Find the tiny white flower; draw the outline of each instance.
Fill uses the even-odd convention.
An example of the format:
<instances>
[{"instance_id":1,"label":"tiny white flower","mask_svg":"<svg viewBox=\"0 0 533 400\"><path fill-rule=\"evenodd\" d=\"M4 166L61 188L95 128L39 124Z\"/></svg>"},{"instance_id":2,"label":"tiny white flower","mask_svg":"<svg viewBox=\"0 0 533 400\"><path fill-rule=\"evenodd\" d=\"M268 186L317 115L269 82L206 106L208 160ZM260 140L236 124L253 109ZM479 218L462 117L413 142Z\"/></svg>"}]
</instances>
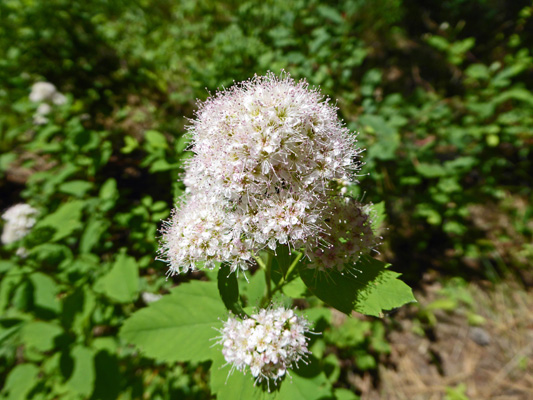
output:
<instances>
[{"instance_id":1,"label":"tiny white flower","mask_svg":"<svg viewBox=\"0 0 533 400\"><path fill-rule=\"evenodd\" d=\"M32 102L52 101L53 98L57 91L56 87L52 83L46 82L37 82L32 85L31 91L29 97Z\"/></svg>"},{"instance_id":2,"label":"tiny white flower","mask_svg":"<svg viewBox=\"0 0 533 400\"><path fill-rule=\"evenodd\" d=\"M66 96L59 92L57 92L52 96L52 100L53 104L57 105L61 105L65 104L67 100Z\"/></svg>"},{"instance_id":3,"label":"tiny white flower","mask_svg":"<svg viewBox=\"0 0 533 400\"><path fill-rule=\"evenodd\" d=\"M163 295L147 292L142 292L142 294L141 296L145 304L149 304L157 301L161 299Z\"/></svg>"},{"instance_id":4,"label":"tiny white flower","mask_svg":"<svg viewBox=\"0 0 533 400\"><path fill-rule=\"evenodd\" d=\"M26 236L34 225L36 221L37 210L27 204L18 204L8 208L2 215L2 219L6 220L1 237L2 243L9 244L19 240Z\"/></svg>"}]
</instances>

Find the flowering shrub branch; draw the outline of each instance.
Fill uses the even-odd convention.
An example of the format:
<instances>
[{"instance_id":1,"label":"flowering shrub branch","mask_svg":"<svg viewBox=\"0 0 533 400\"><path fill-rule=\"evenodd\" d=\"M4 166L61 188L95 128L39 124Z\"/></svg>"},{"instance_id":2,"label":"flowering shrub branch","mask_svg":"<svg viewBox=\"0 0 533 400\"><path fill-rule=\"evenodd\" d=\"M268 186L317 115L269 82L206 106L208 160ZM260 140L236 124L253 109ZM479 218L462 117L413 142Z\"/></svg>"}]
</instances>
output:
<instances>
[{"instance_id":1,"label":"flowering shrub branch","mask_svg":"<svg viewBox=\"0 0 533 400\"><path fill-rule=\"evenodd\" d=\"M361 166L360 153L355 137L338 118L336 107L304 81L296 82L283 72L279 77L270 72L265 76L258 76L220 92L201 103L189 127L193 156L185 166L186 193L162 229L160 258L169 264L168 276L202 269L209 272L218 268L217 288L226 312L211 312L201 316L187 315L187 323L195 326L204 337L208 335L200 326L218 329L220 336L210 352L201 350L202 358L214 359L212 375L237 371L233 375L250 371L253 379L239 381L238 385L267 383L267 392L273 387L282 394L286 385L281 385L290 368L298 368L311 353L308 347L310 323L292 309L289 286L302 284L306 289L299 294L303 297L313 294L330 306L349 314L355 310L379 317L383 312L414 300L410 288L382 263L368 256L381 240L373 228L373 208L350 197L347 188L356 183L356 175ZM185 302L202 305L202 300L185 295L188 284L178 286L171 294L132 316L124 325L121 333L125 339L136 344L149 355L158 353L150 335L145 333L144 320L164 307L175 313L184 313ZM258 286L263 289L255 303L239 294L239 282L244 279L243 285ZM191 343L201 338L187 337L178 329L177 336L195 349L207 343ZM218 398L226 398L222 386L217 392ZM208 309L213 311L211 291ZM186 360L181 350L177 359ZM219 364L219 351L225 360Z\"/></svg>"}]
</instances>

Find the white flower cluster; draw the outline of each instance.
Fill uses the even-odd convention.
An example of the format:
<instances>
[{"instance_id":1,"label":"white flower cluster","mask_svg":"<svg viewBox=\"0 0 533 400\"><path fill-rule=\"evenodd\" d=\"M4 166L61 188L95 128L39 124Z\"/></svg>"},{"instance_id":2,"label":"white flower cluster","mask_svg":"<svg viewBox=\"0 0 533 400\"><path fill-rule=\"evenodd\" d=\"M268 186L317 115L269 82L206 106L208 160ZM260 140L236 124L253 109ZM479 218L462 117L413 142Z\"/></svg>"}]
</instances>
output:
<instances>
[{"instance_id":1,"label":"white flower cluster","mask_svg":"<svg viewBox=\"0 0 533 400\"><path fill-rule=\"evenodd\" d=\"M3 230L1 237L2 243L9 244L19 240L26 236L34 225L36 221L37 210L27 204L18 204L9 208L3 213L2 218L6 221Z\"/></svg>"},{"instance_id":2,"label":"white flower cluster","mask_svg":"<svg viewBox=\"0 0 533 400\"><path fill-rule=\"evenodd\" d=\"M58 92L56 88L52 83L46 82L37 82L32 85L31 92L29 96L30 101L37 103L40 103L34 115L34 124L41 125L48 122L48 118L46 117L52 110L52 104L57 105L65 104L66 98L62 93Z\"/></svg>"},{"instance_id":3,"label":"white flower cluster","mask_svg":"<svg viewBox=\"0 0 533 400\"><path fill-rule=\"evenodd\" d=\"M332 207L334 197L343 195L336 182L350 182L359 167L358 158L360 151L356 146L354 137L337 117L337 109L315 89L311 89L305 81L296 82L287 75L278 77L270 73L263 77L256 77L217 94L199 105L199 110L189 129L192 139L192 149L195 155L187 166L184 182L187 186L187 195L163 229L161 257L169 262L171 274L196 268L195 263L204 260L206 267L212 268L215 262L229 262L232 270L245 269L257 252L268 247L273 250L280 244L303 250L308 256L318 248L330 246L322 239L336 229L324 221L340 206ZM352 202L346 213L359 213L358 206ZM357 236L361 234L352 225L352 232Z\"/></svg>"},{"instance_id":4,"label":"white flower cluster","mask_svg":"<svg viewBox=\"0 0 533 400\"><path fill-rule=\"evenodd\" d=\"M228 364L232 364L232 368L245 373L249 367L252 376L256 378L256 382L260 382L264 379L276 381L284 376L287 370L308 354L306 332L309 332L309 324L306 319L295 314L293 310L281 307L274 309L262 309L257 313L243 320L239 320L231 316L224 324L219 343L223 345L222 352Z\"/></svg>"}]
</instances>

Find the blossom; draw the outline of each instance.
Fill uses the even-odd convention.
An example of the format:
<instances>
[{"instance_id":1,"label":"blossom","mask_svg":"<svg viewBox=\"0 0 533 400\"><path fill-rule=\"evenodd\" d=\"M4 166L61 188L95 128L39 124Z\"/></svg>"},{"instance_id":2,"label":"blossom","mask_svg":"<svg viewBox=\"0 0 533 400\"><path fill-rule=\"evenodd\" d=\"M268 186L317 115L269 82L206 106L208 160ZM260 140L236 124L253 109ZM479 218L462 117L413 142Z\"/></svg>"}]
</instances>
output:
<instances>
[{"instance_id":1,"label":"blossom","mask_svg":"<svg viewBox=\"0 0 533 400\"><path fill-rule=\"evenodd\" d=\"M309 323L306 319L295 314L293 309L277 308L262 309L257 313L240 320L232 316L224 323L218 343L223 345L222 352L228 364L232 364L232 371L236 369L245 373L249 370L258 383L264 380L273 380L275 383L285 375L288 369L294 366L308 354L306 332L310 332Z\"/></svg>"},{"instance_id":2,"label":"blossom","mask_svg":"<svg viewBox=\"0 0 533 400\"><path fill-rule=\"evenodd\" d=\"M346 265L355 264L362 255L369 254L371 250L377 246L380 238L373 233L371 225L372 219L368 208L348 197L339 196L332 199L328 207L329 212L324 224L330 226L329 230L325 228L320 236L323 246L311 249L306 253L310 261L308 267L324 271L335 269L342 271Z\"/></svg>"},{"instance_id":3,"label":"blossom","mask_svg":"<svg viewBox=\"0 0 533 400\"><path fill-rule=\"evenodd\" d=\"M40 103L33 117L34 124L39 125L45 124L48 122L48 118L45 116L51 112L52 108L48 103Z\"/></svg>"},{"instance_id":4,"label":"blossom","mask_svg":"<svg viewBox=\"0 0 533 400\"><path fill-rule=\"evenodd\" d=\"M18 241L27 235L36 222L36 218L37 210L29 205L27 204L17 204L6 210L2 215L2 217L6 222L4 226L1 238L2 243L9 244Z\"/></svg>"},{"instance_id":5,"label":"blossom","mask_svg":"<svg viewBox=\"0 0 533 400\"><path fill-rule=\"evenodd\" d=\"M33 117L34 124L39 125L46 124L48 121L47 115L53 110L51 104L57 105L61 105L65 104L67 100L66 96L59 92L53 84L48 82L37 82L32 85L31 91L29 97L30 101L40 103Z\"/></svg>"},{"instance_id":6,"label":"blossom","mask_svg":"<svg viewBox=\"0 0 533 400\"><path fill-rule=\"evenodd\" d=\"M53 101L52 100L57 91L56 87L52 83L48 82L37 82L32 85L31 92L28 98L33 102Z\"/></svg>"},{"instance_id":7,"label":"blossom","mask_svg":"<svg viewBox=\"0 0 533 400\"><path fill-rule=\"evenodd\" d=\"M204 262L206 267L211 268L218 262L229 262L232 271L245 270L258 252L268 248L275 250L279 244L302 250L310 254L317 248L324 246L324 235L331 235L332 225L324 223L331 212L332 197L344 195L338 188L338 182L352 182L360 166L359 157L361 150L357 147L355 138L337 117L337 108L316 89L311 89L306 81L296 82L284 73L280 78L270 73L235 85L231 88L220 92L201 103L194 119L188 129L192 140L191 149L195 155L186 166L184 181L187 187L186 195L169 220L164 224L161 246L161 258L170 263L170 274L196 269L196 262Z\"/></svg>"},{"instance_id":8,"label":"blossom","mask_svg":"<svg viewBox=\"0 0 533 400\"><path fill-rule=\"evenodd\" d=\"M145 291L141 293L141 298L143 299L144 303L148 305L149 304L157 301L161 299L162 297L162 295Z\"/></svg>"}]
</instances>

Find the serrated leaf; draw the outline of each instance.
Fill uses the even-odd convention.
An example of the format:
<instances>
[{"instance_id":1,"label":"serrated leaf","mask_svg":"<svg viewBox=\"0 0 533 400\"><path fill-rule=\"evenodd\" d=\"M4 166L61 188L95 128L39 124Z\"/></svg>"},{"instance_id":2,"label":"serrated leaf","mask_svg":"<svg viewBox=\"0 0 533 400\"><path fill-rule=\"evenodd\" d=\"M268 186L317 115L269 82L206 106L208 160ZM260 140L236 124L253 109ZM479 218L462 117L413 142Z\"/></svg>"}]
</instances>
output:
<instances>
[{"instance_id":1,"label":"serrated leaf","mask_svg":"<svg viewBox=\"0 0 533 400\"><path fill-rule=\"evenodd\" d=\"M30 392L37 382L37 378L39 371L38 367L32 364L24 363L26 364L20 364L13 368L6 379L5 385L1 391L2 399L9 400L26 400L29 392Z\"/></svg>"},{"instance_id":2,"label":"serrated leaf","mask_svg":"<svg viewBox=\"0 0 533 400\"><path fill-rule=\"evenodd\" d=\"M81 217L82 219L82 213L85 203L81 199L63 204L53 213L43 218L36 226L36 228L42 228L49 227L54 229L54 233L50 241L57 241L66 237L82 226Z\"/></svg>"},{"instance_id":3,"label":"serrated leaf","mask_svg":"<svg viewBox=\"0 0 533 400\"><path fill-rule=\"evenodd\" d=\"M213 352L218 352L212 348L214 344L213 338L219 335L216 330L221 324L219 319L227 317L227 312L220 299L216 282L207 282L193 281L173 289L169 295L165 295L162 299L135 313L125 322L120 332L120 336L128 342L134 344L141 349L145 356L168 362L181 361L189 361L198 362L211 359Z\"/></svg>"},{"instance_id":4,"label":"serrated leaf","mask_svg":"<svg viewBox=\"0 0 533 400\"><path fill-rule=\"evenodd\" d=\"M97 282L95 289L100 292L104 293L107 297L119 303L128 303L133 301L137 298L139 290L139 275L137 262L134 258L123 253L118 256L110 271Z\"/></svg>"},{"instance_id":5,"label":"serrated leaf","mask_svg":"<svg viewBox=\"0 0 533 400\"><path fill-rule=\"evenodd\" d=\"M386 269L389 265L368 256L363 256L354 268L355 276L350 273L342 273L335 271L321 272L308 268L304 265L300 266L300 275L312 293L329 305L349 315L353 311L368 315L382 316L384 310L390 310L401 306L409 302L417 301L413 296L411 288L399 279L400 274Z\"/></svg>"}]
</instances>

